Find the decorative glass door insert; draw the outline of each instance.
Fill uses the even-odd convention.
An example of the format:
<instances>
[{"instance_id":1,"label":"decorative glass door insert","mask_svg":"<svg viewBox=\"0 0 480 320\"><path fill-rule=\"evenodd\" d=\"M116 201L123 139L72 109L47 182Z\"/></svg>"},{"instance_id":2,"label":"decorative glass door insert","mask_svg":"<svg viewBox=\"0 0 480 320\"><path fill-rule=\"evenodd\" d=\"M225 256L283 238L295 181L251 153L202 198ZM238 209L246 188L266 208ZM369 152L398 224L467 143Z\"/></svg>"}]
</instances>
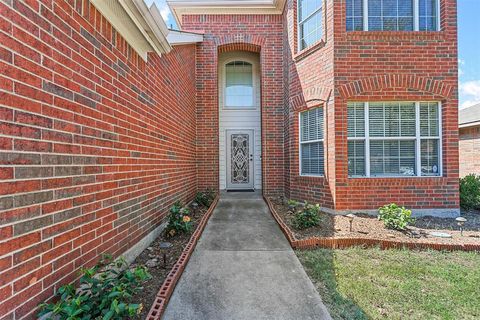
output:
<instances>
[{"instance_id":1,"label":"decorative glass door insert","mask_svg":"<svg viewBox=\"0 0 480 320\"><path fill-rule=\"evenodd\" d=\"M253 189L253 130L245 130L239 131L227 130L227 189Z\"/></svg>"}]
</instances>

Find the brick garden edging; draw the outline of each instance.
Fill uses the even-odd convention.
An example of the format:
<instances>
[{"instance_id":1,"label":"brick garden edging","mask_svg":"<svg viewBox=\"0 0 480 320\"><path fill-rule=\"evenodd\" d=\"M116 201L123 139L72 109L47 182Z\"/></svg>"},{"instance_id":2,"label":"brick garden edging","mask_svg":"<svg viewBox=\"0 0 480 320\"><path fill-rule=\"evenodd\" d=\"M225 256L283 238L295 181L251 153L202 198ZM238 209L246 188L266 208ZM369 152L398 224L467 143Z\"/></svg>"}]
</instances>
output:
<instances>
[{"instance_id":1,"label":"brick garden edging","mask_svg":"<svg viewBox=\"0 0 480 320\"><path fill-rule=\"evenodd\" d=\"M180 278L199 239L203 231L219 200L219 195L217 195L207 211L203 216L185 248L170 272L165 279L159 290L147 316L146 317L147 320L159 320L163 313L174 290L177 283Z\"/></svg>"},{"instance_id":2,"label":"brick garden edging","mask_svg":"<svg viewBox=\"0 0 480 320\"><path fill-rule=\"evenodd\" d=\"M309 249L318 247L322 248L337 249L342 249L356 246L369 247L378 247L382 249L409 248L407 249L420 250L429 249L443 251L441 250L454 251L476 251L480 252L480 245L476 244L466 244L462 245L456 244L434 243L403 241L376 239L362 237L350 238L318 237L312 237L305 239L297 239L291 230L275 210L273 205L269 199L264 196L264 198L269 208L271 213L293 249Z\"/></svg>"}]
</instances>

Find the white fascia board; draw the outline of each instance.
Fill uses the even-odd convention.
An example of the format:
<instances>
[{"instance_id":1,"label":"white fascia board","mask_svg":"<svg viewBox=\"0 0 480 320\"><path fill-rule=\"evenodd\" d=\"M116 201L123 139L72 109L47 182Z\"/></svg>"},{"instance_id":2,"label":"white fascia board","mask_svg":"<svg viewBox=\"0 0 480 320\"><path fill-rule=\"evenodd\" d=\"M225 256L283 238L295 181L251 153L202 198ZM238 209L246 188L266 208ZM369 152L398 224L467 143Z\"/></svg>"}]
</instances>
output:
<instances>
[{"instance_id":1,"label":"white fascia board","mask_svg":"<svg viewBox=\"0 0 480 320\"><path fill-rule=\"evenodd\" d=\"M459 128L464 128L471 127L480 126L480 121L475 121L477 122L463 123L459 124Z\"/></svg>"},{"instance_id":2,"label":"white fascia board","mask_svg":"<svg viewBox=\"0 0 480 320\"><path fill-rule=\"evenodd\" d=\"M168 41L172 46L181 45L193 44L201 42L204 40L203 34L189 32L185 32L176 30L170 30L167 37Z\"/></svg>"},{"instance_id":3,"label":"white fascia board","mask_svg":"<svg viewBox=\"0 0 480 320\"><path fill-rule=\"evenodd\" d=\"M212 0L208 1L200 0L167 0L167 3L170 7L178 26L181 26L182 15L187 14L282 14L286 0Z\"/></svg>"},{"instance_id":4,"label":"white fascia board","mask_svg":"<svg viewBox=\"0 0 480 320\"><path fill-rule=\"evenodd\" d=\"M111 24L116 30L142 58L145 61L147 61L148 52L155 52L160 55L164 53L167 53L172 49L167 39L168 30L164 21L154 3L149 10L143 0L91 0L92 3Z\"/></svg>"}]
</instances>

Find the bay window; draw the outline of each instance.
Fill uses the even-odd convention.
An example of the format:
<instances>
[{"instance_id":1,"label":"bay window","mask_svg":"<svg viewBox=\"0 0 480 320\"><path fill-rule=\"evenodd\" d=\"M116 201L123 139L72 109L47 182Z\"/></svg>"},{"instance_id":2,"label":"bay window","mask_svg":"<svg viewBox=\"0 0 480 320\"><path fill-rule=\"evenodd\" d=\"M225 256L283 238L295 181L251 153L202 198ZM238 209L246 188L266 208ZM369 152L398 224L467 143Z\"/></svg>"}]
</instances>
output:
<instances>
[{"instance_id":1,"label":"bay window","mask_svg":"<svg viewBox=\"0 0 480 320\"><path fill-rule=\"evenodd\" d=\"M440 106L438 102L350 102L347 107L348 135L348 175L352 177L389 176L437 176L441 175L440 122Z\"/></svg>"},{"instance_id":2,"label":"bay window","mask_svg":"<svg viewBox=\"0 0 480 320\"><path fill-rule=\"evenodd\" d=\"M316 108L300 113L300 171L301 175L309 175L320 176L324 174L324 144L323 146L324 136L323 132L324 126L324 112L323 108Z\"/></svg>"},{"instance_id":3,"label":"bay window","mask_svg":"<svg viewBox=\"0 0 480 320\"><path fill-rule=\"evenodd\" d=\"M351 31L439 31L439 15L440 9L439 4L439 0L346 0L346 30Z\"/></svg>"},{"instance_id":4,"label":"bay window","mask_svg":"<svg viewBox=\"0 0 480 320\"><path fill-rule=\"evenodd\" d=\"M316 43L321 40L323 33L323 19L322 14L323 0L298 0L298 4L297 8L298 12L298 30L299 46L299 50L302 50Z\"/></svg>"}]
</instances>

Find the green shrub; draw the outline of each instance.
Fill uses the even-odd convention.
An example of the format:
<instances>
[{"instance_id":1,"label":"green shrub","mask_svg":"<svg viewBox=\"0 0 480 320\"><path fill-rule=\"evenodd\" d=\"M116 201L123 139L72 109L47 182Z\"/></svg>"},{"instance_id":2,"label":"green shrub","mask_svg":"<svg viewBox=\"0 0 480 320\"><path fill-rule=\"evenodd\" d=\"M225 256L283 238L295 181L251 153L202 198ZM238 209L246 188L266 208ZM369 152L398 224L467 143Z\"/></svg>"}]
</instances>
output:
<instances>
[{"instance_id":1,"label":"green shrub","mask_svg":"<svg viewBox=\"0 0 480 320\"><path fill-rule=\"evenodd\" d=\"M210 189L205 190L207 191L201 192L197 192L196 196L195 197L195 202L202 205L206 207L209 207L214 199L215 197L215 193Z\"/></svg>"},{"instance_id":2,"label":"green shrub","mask_svg":"<svg viewBox=\"0 0 480 320\"><path fill-rule=\"evenodd\" d=\"M480 175L471 174L460 179L460 203L461 207L467 210L478 208L480 208Z\"/></svg>"},{"instance_id":3,"label":"green shrub","mask_svg":"<svg viewBox=\"0 0 480 320\"><path fill-rule=\"evenodd\" d=\"M288 200L287 205L288 203L288 206L292 208L296 208L299 204L299 202L295 200Z\"/></svg>"},{"instance_id":4,"label":"green shrub","mask_svg":"<svg viewBox=\"0 0 480 320\"><path fill-rule=\"evenodd\" d=\"M393 203L379 208L379 212L378 219L384 222L385 227L389 229L400 230L405 230L407 226L414 223L415 219L411 217L412 212Z\"/></svg>"},{"instance_id":5,"label":"green shrub","mask_svg":"<svg viewBox=\"0 0 480 320\"><path fill-rule=\"evenodd\" d=\"M170 211L169 220L166 228L166 232L167 236L173 237L175 235L179 233L191 233L193 226L192 220L191 222L190 212L188 208L182 206L180 202L177 201L171 208Z\"/></svg>"},{"instance_id":6,"label":"green shrub","mask_svg":"<svg viewBox=\"0 0 480 320\"><path fill-rule=\"evenodd\" d=\"M321 220L319 215L320 211L320 207L318 204L314 205L305 203L303 210L295 214L292 222L294 227L298 229L304 229L319 225Z\"/></svg>"},{"instance_id":7,"label":"green shrub","mask_svg":"<svg viewBox=\"0 0 480 320\"><path fill-rule=\"evenodd\" d=\"M142 309L142 304L134 304L130 302L133 295L141 290L141 284L147 280L150 276L145 267L137 267L134 269L128 269L124 259L119 259L113 263L111 256L106 256L95 267L82 270L82 276L80 279L80 287L76 288L71 284L62 286L57 292L58 303L44 303L39 306L40 312L38 317L48 314L48 319L66 319L71 320L100 319L104 320L132 318L138 315Z\"/></svg>"}]
</instances>

